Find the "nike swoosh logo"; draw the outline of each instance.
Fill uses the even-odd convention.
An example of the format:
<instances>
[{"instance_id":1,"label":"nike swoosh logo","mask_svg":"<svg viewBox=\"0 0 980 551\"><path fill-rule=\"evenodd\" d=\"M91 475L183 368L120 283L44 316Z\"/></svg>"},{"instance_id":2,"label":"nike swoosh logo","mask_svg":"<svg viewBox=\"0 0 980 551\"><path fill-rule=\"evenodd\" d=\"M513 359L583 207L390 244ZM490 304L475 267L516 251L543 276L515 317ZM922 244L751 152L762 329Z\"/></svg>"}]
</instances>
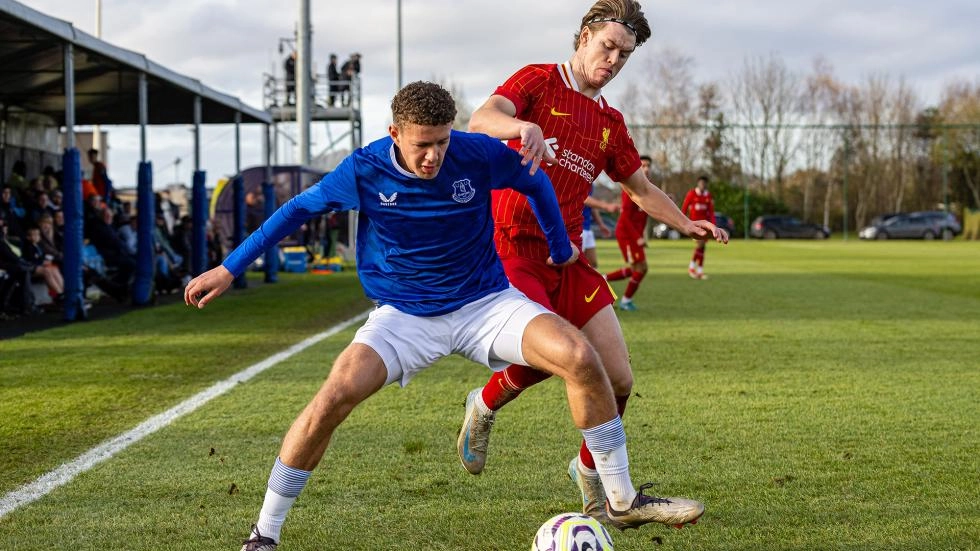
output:
<instances>
[{"instance_id":1,"label":"nike swoosh logo","mask_svg":"<svg viewBox=\"0 0 980 551\"><path fill-rule=\"evenodd\" d=\"M556 116L568 116L572 114L570 113L566 113L557 111L553 106L551 109L551 115Z\"/></svg>"},{"instance_id":2,"label":"nike swoosh logo","mask_svg":"<svg viewBox=\"0 0 980 551\"><path fill-rule=\"evenodd\" d=\"M585 302L587 303L591 303L594 299L598 292L600 288L601 287L597 287L590 295L585 296Z\"/></svg>"}]
</instances>

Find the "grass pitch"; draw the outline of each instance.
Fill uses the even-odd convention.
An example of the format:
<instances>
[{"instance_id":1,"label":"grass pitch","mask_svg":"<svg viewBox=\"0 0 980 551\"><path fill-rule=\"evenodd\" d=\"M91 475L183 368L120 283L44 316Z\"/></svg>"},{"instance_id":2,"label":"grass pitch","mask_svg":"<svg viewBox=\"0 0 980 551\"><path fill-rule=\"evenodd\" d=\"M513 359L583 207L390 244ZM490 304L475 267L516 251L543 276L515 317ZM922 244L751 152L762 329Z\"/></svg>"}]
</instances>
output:
<instances>
[{"instance_id":1,"label":"grass pitch","mask_svg":"<svg viewBox=\"0 0 980 551\"><path fill-rule=\"evenodd\" d=\"M637 380L625 419L634 481L657 481L656 493L704 500L708 510L699 525L679 531L656 525L613 535L617 550L682 549L976 549L980 540L980 435L980 243L821 242L735 242L707 247L708 281L692 281L685 274L692 247L686 242L653 242L647 252L652 269L635 299L640 311L620 313ZM526 550L539 524L558 512L578 509L578 498L564 471L579 442L557 381L544 382L499 413L485 474L473 478L458 465L454 448L466 391L485 382L487 370L459 358L449 358L423 373L404 389L388 387L357 409L341 428L286 523L282 550L351 549ZM230 293L201 312L179 305L139 310L113 320L83 323L0 342L0 492L5 494L237 371L369 307L352 274L285 276L278 283ZM237 549L260 508L268 472L288 425L320 385L332 360L354 334L352 328L307 349L120 453L50 494L0 519L1 549L154 550ZM613 242L601 241L600 263L609 270L621 265Z\"/></svg>"}]
</instances>

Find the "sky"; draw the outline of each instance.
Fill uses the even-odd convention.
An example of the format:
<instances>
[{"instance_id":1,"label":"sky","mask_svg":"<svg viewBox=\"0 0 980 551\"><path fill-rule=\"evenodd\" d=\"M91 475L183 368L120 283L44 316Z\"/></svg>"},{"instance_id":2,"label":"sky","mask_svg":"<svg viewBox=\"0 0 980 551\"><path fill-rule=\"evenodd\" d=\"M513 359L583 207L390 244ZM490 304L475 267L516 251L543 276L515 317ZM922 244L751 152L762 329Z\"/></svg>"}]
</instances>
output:
<instances>
[{"instance_id":1,"label":"sky","mask_svg":"<svg viewBox=\"0 0 980 551\"><path fill-rule=\"evenodd\" d=\"M903 77L926 106L938 104L943 86L954 80L980 81L980 3L975 0L794 0L665 0L656 3L640 0L654 33L603 93L615 107L630 81L639 85L658 53L668 48L694 59L695 81L726 83L747 59L777 54L790 70L806 73L818 55L829 61L840 80L856 85L873 75L888 75L894 82ZM499 84L524 64L567 61L572 52L572 36L593 0L453 0L402 0L403 84L416 80L436 80L456 86L471 109L480 105ZM178 2L151 2L147 0L102 0L102 39L145 56L163 66L196 79L213 89L238 97L253 107L262 108L262 73L282 74L282 57L277 48L281 38L293 38L300 3L281 0L182 0ZM354 51L362 54L364 143L386 136L390 117L389 102L397 87L397 0L311 1L312 49L316 72L324 72L329 53L337 53L341 63ZM174 181L189 182L193 166L193 139L188 127L150 127L147 145L157 188ZM207 171L207 186L235 172L233 127L226 125L202 126L202 168ZM134 182L139 155L138 133L134 127L103 127L110 132L108 162L115 184L126 188ZM19 0L31 8L69 22L82 31L95 35L95 0ZM242 125L242 168L262 164L260 125ZM313 157L350 127L313 122L311 133ZM279 153L282 164L294 162L297 153L291 150Z\"/></svg>"}]
</instances>

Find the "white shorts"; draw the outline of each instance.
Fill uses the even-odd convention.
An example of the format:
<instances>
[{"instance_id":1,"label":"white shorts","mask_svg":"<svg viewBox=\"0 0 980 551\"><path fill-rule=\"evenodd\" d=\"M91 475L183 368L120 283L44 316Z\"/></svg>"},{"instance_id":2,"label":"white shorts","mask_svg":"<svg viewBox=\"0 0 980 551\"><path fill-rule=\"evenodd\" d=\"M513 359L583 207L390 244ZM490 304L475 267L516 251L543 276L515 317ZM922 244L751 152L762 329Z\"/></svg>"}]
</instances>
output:
<instances>
[{"instance_id":1,"label":"white shorts","mask_svg":"<svg viewBox=\"0 0 980 551\"><path fill-rule=\"evenodd\" d=\"M590 230L582 230L582 244L583 250L592 249L596 248L596 244L595 235L593 230L589 229Z\"/></svg>"},{"instance_id":2,"label":"white shorts","mask_svg":"<svg viewBox=\"0 0 980 551\"><path fill-rule=\"evenodd\" d=\"M523 334L529 322L539 315L552 313L544 307L532 301L514 287L487 296L450 313L433 317L416 316L404 313L389 305L376 308L356 334L352 342L364 344L376 351L382 358L389 373L385 385L398 381L403 388L415 374L445 356L456 353L496 371L501 370L514 363L526 365L522 352Z\"/></svg>"}]
</instances>

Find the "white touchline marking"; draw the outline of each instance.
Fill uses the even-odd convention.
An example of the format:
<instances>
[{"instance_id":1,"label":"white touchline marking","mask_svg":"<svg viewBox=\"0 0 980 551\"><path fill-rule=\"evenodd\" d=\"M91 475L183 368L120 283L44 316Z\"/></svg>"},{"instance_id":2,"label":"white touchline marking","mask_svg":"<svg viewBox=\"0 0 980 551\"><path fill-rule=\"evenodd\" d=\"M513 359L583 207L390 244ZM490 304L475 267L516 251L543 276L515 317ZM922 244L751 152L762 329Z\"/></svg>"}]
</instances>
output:
<instances>
[{"instance_id":1,"label":"white touchline marking","mask_svg":"<svg viewBox=\"0 0 980 551\"><path fill-rule=\"evenodd\" d=\"M145 437L170 424L177 419L195 410L215 398L282 361L366 318L371 311L367 311L304 340L241 371L182 402L169 410L148 419L136 427L97 446L68 463L5 495L0 500L0 519L20 507L37 500L58 487L68 483L75 477Z\"/></svg>"}]
</instances>

